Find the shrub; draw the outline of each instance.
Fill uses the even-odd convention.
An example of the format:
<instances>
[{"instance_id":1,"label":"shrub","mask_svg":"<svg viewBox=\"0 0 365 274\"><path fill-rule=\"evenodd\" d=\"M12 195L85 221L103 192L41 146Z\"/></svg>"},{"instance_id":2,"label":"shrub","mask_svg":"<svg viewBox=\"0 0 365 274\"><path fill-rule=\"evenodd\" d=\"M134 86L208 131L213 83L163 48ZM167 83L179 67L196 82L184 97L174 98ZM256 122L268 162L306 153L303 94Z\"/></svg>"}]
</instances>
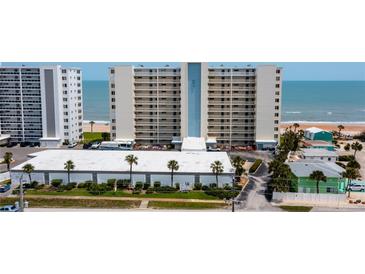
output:
<instances>
[{"instance_id":1,"label":"shrub","mask_svg":"<svg viewBox=\"0 0 365 274\"><path fill-rule=\"evenodd\" d=\"M143 186L143 190L148 190L150 188L150 184L148 183L144 183Z\"/></svg>"},{"instance_id":2,"label":"shrub","mask_svg":"<svg viewBox=\"0 0 365 274\"><path fill-rule=\"evenodd\" d=\"M117 188L121 189L125 189L129 187L130 181L129 179L122 179L124 180L119 179L118 181L117 179Z\"/></svg>"},{"instance_id":3,"label":"shrub","mask_svg":"<svg viewBox=\"0 0 365 274\"><path fill-rule=\"evenodd\" d=\"M29 189L31 185L28 183L24 183L23 185L23 189Z\"/></svg>"},{"instance_id":4,"label":"shrub","mask_svg":"<svg viewBox=\"0 0 365 274\"><path fill-rule=\"evenodd\" d=\"M155 181L157 182L154 182L153 186L156 188L157 188L161 187L161 183L159 181Z\"/></svg>"},{"instance_id":5,"label":"shrub","mask_svg":"<svg viewBox=\"0 0 365 274\"><path fill-rule=\"evenodd\" d=\"M38 185L34 188L37 190L43 189L45 186L44 184L39 184L41 185Z\"/></svg>"},{"instance_id":6,"label":"shrub","mask_svg":"<svg viewBox=\"0 0 365 274\"><path fill-rule=\"evenodd\" d=\"M162 186L158 187L154 187L154 191L160 193L171 193L176 192L176 188L169 186Z\"/></svg>"},{"instance_id":7,"label":"shrub","mask_svg":"<svg viewBox=\"0 0 365 274\"><path fill-rule=\"evenodd\" d=\"M91 183L87 189L89 193L91 193L93 195L100 195L106 192L107 188L106 190L106 184L97 184L96 182L92 182L94 183Z\"/></svg>"},{"instance_id":8,"label":"shrub","mask_svg":"<svg viewBox=\"0 0 365 274\"><path fill-rule=\"evenodd\" d=\"M66 185L65 185L64 189L67 190L71 190L75 188L76 188L77 184L78 183L72 182L70 183L69 183Z\"/></svg>"},{"instance_id":9,"label":"shrub","mask_svg":"<svg viewBox=\"0 0 365 274\"><path fill-rule=\"evenodd\" d=\"M239 191L233 190L215 189L209 189L205 191L206 194L212 196L218 197L220 199L231 199L235 197L239 194Z\"/></svg>"},{"instance_id":10,"label":"shrub","mask_svg":"<svg viewBox=\"0 0 365 274\"><path fill-rule=\"evenodd\" d=\"M217 188L217 184L215 183L213 183L208 186L211 188Z\"/></svg>"},{"instance_id":11,"label":"shrub","mask_svg":"<svg viewBox=\"0 0 365 274\"><path fill-rule=\"evenodd\" d=\"M202 184L198 182L196 182L195 184L194 182L194 186L193 189L196 190L201 190L202 188Z\"/></svg>"},{"instance_id":12,"label":"shrub","mask_svg":"<svg viewBox=\"0 0 365 274\"><path fill-rule=\"evenodd\" d=\"M208 190L209 188L209 186L205 185L203 185L201 189L204 191Z\"/></svg>"},{"instance_id":13,"label":"shrub","mask_svg":"<svg viewBox=\"0 0 365 274\"><path fill-rule=\"evenodd\" d=\"M141 194L141 190L139 189L134 189L132 193L132 194L136 194L137 195Z\"/></svg>"},{"instance_id":14,"label":"shrub","mask_svg":"<svg viewBox=\"0 0 365 274\"><path fill-rule=\"evenodd\" d=\"M114 189L114 187L116 179L108 179L107 182L107 186L113 189Z\"/></svg>"},{"instance_id":15,"label":"shrub","mask_svg":"<svg viewBox=\"0 0 365 274\"><path fill-rule=\"evenodd\" d=\"M359 163L355 160L352 160L347 163L347 167L350 168L360 169L361 167Z\"/></svg>"},{"instance_id":16,"label":"shrub","mask_svg":"<svg viewBox=\"0 0 365 274\"><path fill-rule=\"evenodd\" d=\"M359 134L354 136L354 139L357 139L363 142L365 142L365 131L364 131Z\"/></svg>"},{"instance_id":17,"label":"shrub","mask_svg":"<svg viewBox=\"0 0 365 274\"><path fill-rule=\"evenodd\" d=\"M150 188L146 190L146 194L150 194L154 193L154 192L153 188Z\"/></svg>"},{"instance_id":18,"label":"shrub","mask_svg":"<svg viewBox=\"0 0 365 274\"><path fill-rule=\"evenodd\" d=\"M60 186L62 183L62 179L54 179L51 181L51 185L56 188L60 187Z\"/></svg>"},{"instance_id":19,"label":"shrub","mask_svg":"<svg viewBox=\"0 0 365 274\"><path fill-rule=\"evenodd\" d=\"M338 157L339 161L344 161L349 162L347 161L355 160L354 156L352 155L342 155Z\"/></svg>"},{"instance_id":20,"label":"shrub","mask_svg":"<svg viewBox=\"0 0 365 274\"><path fill-rule=\"evenodd\" d=\"M39 183L36 181L32 181L30 185L30 188L36 188L37 187Z\"/></svg>"},{"instance_id":21,"label":"shrub","mask_svg":"<svg viewBox=\"0 0 365 274\"><path fill-rule=\"evenodd\" d=\"M344 163L337 161L336 164L343 168L346 168L346 165Z\"/></svg>"},{"instance_id":22,"label":"shrub","mask_svg":"<svg viewBox=\"0 0 365 274\"><path fill-rule=\"evenodd\" d=\"M137 181L139 182L136 182L134 189L139 190L141 190L143 187L143 182Z\"/></svg>"},{"instance_id":23,"label":"shrub","mask_svg":"<svg viewBox=\"0 0 365 274\"><path fill-rule=\"evenodd\" d=\"M225 184L223 188L225 190L232 190L232 187L230 185L226 184Z\"/></svg>"},{"instance_id":24,"label":"shrub","mask_svg":"<svg viewBox=\"0 0 365 274\"><path fill-rule=\"evenodd\" d=\"M175 183L175 188L176 190L180 190L180 183Z\"/></svg>"},{"instance_id":25,"label":"shrub","mask_svg":"<svg viewBox=\"0 0 365 274\"><path fill-rule=\"evenodd\" d=\"M252 166L250 167L249 172L250 173L254 173L260 165L261 165L262 161L261 159L256 159Z\"/></svg>"}]
</instances>

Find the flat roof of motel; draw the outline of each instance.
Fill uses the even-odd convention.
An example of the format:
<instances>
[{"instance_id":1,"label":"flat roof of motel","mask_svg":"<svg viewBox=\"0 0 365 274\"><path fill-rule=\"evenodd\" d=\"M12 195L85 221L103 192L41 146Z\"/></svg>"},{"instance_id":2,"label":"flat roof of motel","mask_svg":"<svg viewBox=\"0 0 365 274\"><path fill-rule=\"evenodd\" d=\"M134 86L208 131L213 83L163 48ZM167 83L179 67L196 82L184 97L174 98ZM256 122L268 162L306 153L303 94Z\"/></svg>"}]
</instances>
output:
<instances>
[{"instance_id":1,"label":"flat roof of motel","mask_svg":"<svg viewBox=\"0 0 365 274\"><path fill-rule=\"evenodd\" d=\"M81 171L114 172L125 172L129 171L129 166L125 159L127 155L132 154L138 158L138 165L133 165L133 171L138 172L153 172L168 173L171 171L166 167L169 160L178 160L179 170L174 173L212 173L210 166L212 162L217 160L223 163L224 169L224 173L235 173L227 153L225 152L186 151L116 151L88 150L53 150L51 149L35 153L29 155L31 159L11 169L11 171L21 171L24 165L30 163L35 167L35 172L40 171L64 171L64 163L69 160L73 161L75 165L73 172Z\"/></svg>"}]
</instances>

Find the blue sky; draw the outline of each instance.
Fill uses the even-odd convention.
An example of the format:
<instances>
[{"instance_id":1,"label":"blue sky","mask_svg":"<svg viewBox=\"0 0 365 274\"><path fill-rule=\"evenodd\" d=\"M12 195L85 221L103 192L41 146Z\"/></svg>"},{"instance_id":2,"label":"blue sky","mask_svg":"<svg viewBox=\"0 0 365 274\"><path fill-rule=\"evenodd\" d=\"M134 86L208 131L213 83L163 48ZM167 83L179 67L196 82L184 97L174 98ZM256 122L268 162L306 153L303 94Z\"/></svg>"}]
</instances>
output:
<instances>
[{"instance_id":1,"label":"blue sky","mask_svg":"<svg viewBox=\"0 0 365 274\"><path fill-rule=\"evenodd\" d=\"M294 81L297 80L319 80L317 81L326 80L361 80L365 81L365 62L361 63L349 63L345 62L341 63L335 62L331 63L297 62L287 63L289 62L271 62L268 64L275 64L284 68L284 80ZM83 72L83 76L84 80L107 80L107 68L114 65L122 65L129 64L138 65L142 64L146 67L153 66L163 66L167 65L174 66L179 66L179 62L144 62L133 63L109 62L101 62L97 63L93 62L85 62L81 63L71 62L26 62L22 63L18 62L10 63L12 62L3 62L2 66L21 65L41 65L58 64L65 66L80 67ZM221 62L223 63L216 62L212 63L208 63L212 66L219 66L222 64L228 66L236 66L240 67L250 64L254 66L258 64L266 64L264 63L254 63L256 62L249 63L241 62L233 63Z\"/></svg>"}]
</instances>

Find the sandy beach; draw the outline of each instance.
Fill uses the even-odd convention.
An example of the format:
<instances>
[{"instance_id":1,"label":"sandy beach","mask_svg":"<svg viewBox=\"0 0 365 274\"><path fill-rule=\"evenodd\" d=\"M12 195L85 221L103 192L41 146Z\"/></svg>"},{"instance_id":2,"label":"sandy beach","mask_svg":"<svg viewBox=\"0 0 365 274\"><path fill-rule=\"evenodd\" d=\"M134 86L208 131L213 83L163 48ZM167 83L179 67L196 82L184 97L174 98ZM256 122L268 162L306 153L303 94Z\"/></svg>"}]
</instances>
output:
<instances>
[{"instance_id":1,"label":"sandy beach","mask_svg":"<svg viewBox=\"0 0 365 274\"><path fill-rule=\"evenodd\" d=\"M300 129L305 129L311 127L316 127L320 128L324 130L331 131L335 130L338 131L338 126L340 123L333 123L327 122L329 123L320 122L318 123L314 122L312 123L299 123L300 127ZM341 123L345 128L341 131L341 133L351 135L355 135L361 132L365 131L365 123ZM282 131L286 128L292 125L294 123L288 123L282 122L280 126L280 127Z\"/></svg>"},{"instance_id":2,"label":"sandy beach","mask_svg":"<svg viewBox=\"0 0 365 274\"><path fill-rule=\"evenodd\" d=\"M93 126L93 132L110 132L110 125L108 121L94 121L95 123ZM91 132L91 126L89 122L90 121L83 121L83 131L86 132Z\"/></svg>"}]
</instances>

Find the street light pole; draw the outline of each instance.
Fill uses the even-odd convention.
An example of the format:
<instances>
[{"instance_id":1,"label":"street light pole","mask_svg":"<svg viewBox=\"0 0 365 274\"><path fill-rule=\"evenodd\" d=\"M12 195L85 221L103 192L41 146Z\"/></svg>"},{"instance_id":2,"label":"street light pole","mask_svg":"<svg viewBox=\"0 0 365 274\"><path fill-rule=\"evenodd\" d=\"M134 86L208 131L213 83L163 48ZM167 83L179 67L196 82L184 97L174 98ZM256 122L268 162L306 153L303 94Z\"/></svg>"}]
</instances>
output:
<instances>
[{"instance_id":1,"label":"street light pole","mask_svg":"<svg viewBox=\"0 0 365 274\"><path fill-rule=\"evenodd\" d=\"M236 200L232 199L232 212L235 212L235 201Z\"/></svg>"},{"instance_id":2,"label":"street light pole","mask_svg":"<svg viewBox=\"0 0 365 274\"><path fill-rule=\"evenodd\" d=\"M20 200L19 201L19 208L20 206L19 210L20 212L24 212L24 202L23 187L23 181L22 183L23 173L20 178L20 187L19 192L20 190L19 196Z\"/></svg>"}]
</instances>

